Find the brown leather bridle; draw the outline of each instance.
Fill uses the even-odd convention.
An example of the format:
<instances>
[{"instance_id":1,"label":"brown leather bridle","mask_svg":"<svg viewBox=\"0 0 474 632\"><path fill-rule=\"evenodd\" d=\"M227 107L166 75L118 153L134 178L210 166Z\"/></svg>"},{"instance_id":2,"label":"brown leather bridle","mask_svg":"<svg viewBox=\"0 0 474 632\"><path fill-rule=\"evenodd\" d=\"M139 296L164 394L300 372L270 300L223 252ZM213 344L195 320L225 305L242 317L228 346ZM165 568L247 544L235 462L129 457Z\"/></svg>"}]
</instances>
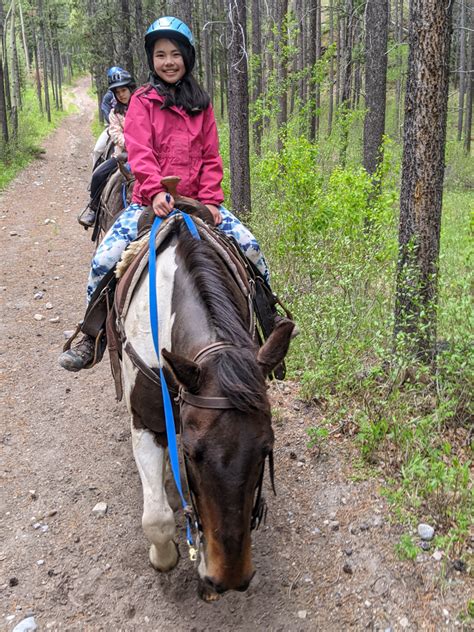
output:
<instances>
[{"instance_id":1,"label":"brown leather bridle","mask_svg":"<svg viewBox=\"0 0 474 632\"><path fill-rule=\"evenodd\" d=\"M235 405L226 397L205 397L191 393L180 386L178 395L175 400L181 405L185 403L191 406L203 409L218 409L223 410L235 408ZM251 516L251 530L258 529L262 521L265 522L267 511L267 505L264 497L262 491L266 458L264 458L258 480L255 490L256 494ZM211 355L228 348L237 348L233 343L223 341L219 341L206 346L194 356L193 362L198 364L206 359ZM193 493L189 484L187 457L183 451L182 456L185 467L186 480L191 500L194 513L195 522L202 540L202 527ZM271 450L268 454L270 478L273 492L276 495L274 480L274 470L273 451Z\"/></svg>"}]
</instances>

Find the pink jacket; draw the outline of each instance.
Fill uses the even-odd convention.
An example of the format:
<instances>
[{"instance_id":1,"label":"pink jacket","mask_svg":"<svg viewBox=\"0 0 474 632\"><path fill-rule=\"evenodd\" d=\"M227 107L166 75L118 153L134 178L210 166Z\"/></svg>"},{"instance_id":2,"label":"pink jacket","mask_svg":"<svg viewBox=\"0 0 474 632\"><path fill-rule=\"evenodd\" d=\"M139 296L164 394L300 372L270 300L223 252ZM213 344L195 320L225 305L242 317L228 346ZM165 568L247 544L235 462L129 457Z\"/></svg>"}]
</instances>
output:
<instances>
[{"instance_id":1,"label":"pink jacket","mask_svg":"<svg viewBox=\"0 0 474 632\"><path fill-rule=\"evenodd\" d=\"M132 171L136 178L132 201L144 205L150 205L154 196L164 190L160 182L161 177L175 175L182 178L177 190L183 195L195 198L205 204L219 205L224 199L221 183L223 175L223 167L219 149L217 129L212 107L210 106L204 111L192 116L175 106L161 110L164 98L153 89L140 88L133 94L128 108L125 123L125 138L129 161Z\"/></svg>"}]
</instances>

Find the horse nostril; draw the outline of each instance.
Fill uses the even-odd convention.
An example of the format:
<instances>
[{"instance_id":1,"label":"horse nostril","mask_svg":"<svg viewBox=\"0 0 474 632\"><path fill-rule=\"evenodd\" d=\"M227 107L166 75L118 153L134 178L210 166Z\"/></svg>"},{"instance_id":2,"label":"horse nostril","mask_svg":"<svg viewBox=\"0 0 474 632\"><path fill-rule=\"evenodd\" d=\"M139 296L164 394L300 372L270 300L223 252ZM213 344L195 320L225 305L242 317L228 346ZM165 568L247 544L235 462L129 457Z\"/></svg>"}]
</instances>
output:
<instances>
[{"instance_id":1,"label":"horse nostril","mask_svg":"<svg viewBox=\"0 0 474 632\"><path fill-rule=\"evenodd\" d=\"M220 583L215 582L212 578L208 577L203 578L203 582L206 588L210 589L216 593L220 594L226 591L227 589Z\"/></svg>"},{"instance_id":2,"label":"horse nostril","mask_svg":"<svg viewBox=\"0 0 474 632\"><path fill-rule=\"evenodd\" d=\"M244 581L240 586L236 588L237 591L242 592L246 591L248 588L255 574L255 571L254 571L248 580Z\"/></svg>"}]
</instances>

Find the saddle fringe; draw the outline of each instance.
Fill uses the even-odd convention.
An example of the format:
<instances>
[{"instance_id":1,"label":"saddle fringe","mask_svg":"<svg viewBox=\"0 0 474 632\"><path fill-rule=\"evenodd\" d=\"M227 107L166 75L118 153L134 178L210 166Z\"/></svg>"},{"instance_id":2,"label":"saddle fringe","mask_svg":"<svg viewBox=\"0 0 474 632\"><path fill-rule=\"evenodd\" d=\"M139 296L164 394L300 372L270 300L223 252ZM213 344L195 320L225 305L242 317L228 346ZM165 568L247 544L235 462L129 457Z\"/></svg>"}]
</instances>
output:
<instances>
[{"instance_id":1,"label":"saddle fringe","mask_svg":"<svg viewBox=\"0 0 474 632\"><path fill-rule=\"evenodd\" d=\"M122 254L121 258L117 265L115 275L117 279L121 278L125 273L135 258L149 240L149 234L146 234L140 239L131 243L127 248Z\"/></svg>"}]
</instances>

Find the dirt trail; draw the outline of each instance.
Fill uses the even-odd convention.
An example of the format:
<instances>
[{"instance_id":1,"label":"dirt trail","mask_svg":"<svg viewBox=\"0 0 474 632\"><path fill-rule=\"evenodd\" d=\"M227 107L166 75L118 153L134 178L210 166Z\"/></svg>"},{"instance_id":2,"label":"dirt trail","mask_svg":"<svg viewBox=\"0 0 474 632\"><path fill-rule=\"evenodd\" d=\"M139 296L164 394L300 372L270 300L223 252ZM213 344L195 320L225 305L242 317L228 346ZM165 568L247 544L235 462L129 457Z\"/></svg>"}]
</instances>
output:
<instances>
[{"instance_id":1,"label":"dirt trail","mask_svg":"<svg viewBox=\"0 0 474 632\"><path fill-rule=\"evenodd\" d=\"M172 573L160 575L148 564L147 545L141 529L141 491L130 444L129 423L124 403L116 403L107 360L94 370L75 375L61 370L56 361L64 335L82 315L85 285L92 248L88 236L76 222L76 215L86 202L93 140L89 128L95 105L87 93L87 80L82 80L73 91L78 113L68 117L44 145L46 154L27 168L0 197L1 239L3 256L0 294L2 301L2 507L0 539L0 629L10 630L25 617L33 614L40 630L176 630L180 631L229 630L420 630L463 629L454 620L468 599L466 577L421 551L417 563L399 563L392 551L401 531L388 523L386 509L377 490L379 481L351 481L351 462L355 454L348 440L336 437L322 455L316 456L308 449L305 429L317 423L317 411L298 400L296 385L290 383L272 388L275 409L277 498L266 492L269 503L268 523L253 536L257 575L247 593L229 593L212 606L199 601L196 592L196 572L185 553L181 515L181 561ZM108 514L100 519L90 512L98 500L108 503Z\"/></svg>"}]
</instances>

